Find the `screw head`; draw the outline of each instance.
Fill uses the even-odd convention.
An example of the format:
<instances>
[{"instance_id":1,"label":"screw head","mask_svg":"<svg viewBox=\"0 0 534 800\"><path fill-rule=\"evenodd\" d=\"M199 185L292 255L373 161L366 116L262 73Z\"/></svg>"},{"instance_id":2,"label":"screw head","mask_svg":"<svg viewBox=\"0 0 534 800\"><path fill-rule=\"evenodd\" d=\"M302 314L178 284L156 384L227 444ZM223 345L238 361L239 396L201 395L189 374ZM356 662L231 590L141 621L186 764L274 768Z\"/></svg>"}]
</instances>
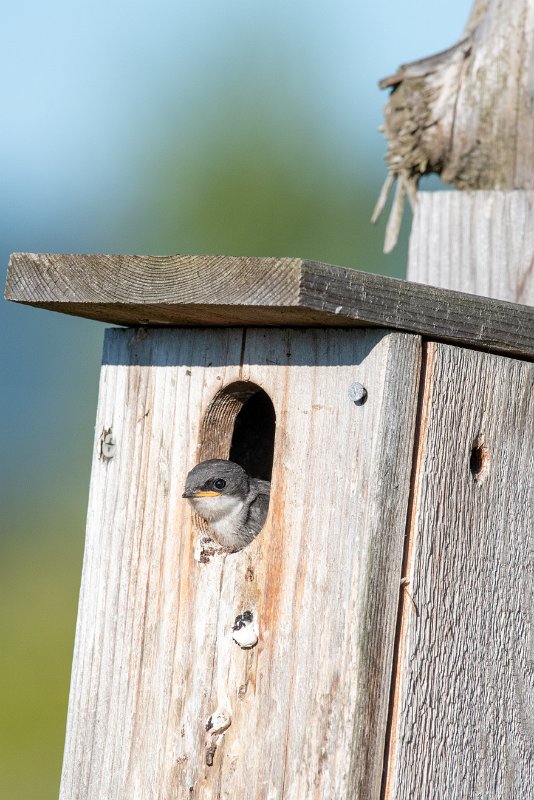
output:
<instances>
[{"instance_id":1,"label":"screw head","mask_svg":"<svg viewBox=\"0 0 534 800\"><path fill-rule=\"evenodd\" d=\"M366 402L368 394L367 390L362 384L358 382L353 382L349 387L348 394L350 399L357 405L362 405Z\"/></svg>"},{"instance_id":2,"label":"screw head","mask_svg":"<svg viewBox=\"0 0 534 800\"><path fill-rule=\"evenodd\" d=\"M116 442L114 437L111 431L107 431L101 441L101 454L103 458L108 460L114 457L116 449Z\"/></svg>"}]
</instances>

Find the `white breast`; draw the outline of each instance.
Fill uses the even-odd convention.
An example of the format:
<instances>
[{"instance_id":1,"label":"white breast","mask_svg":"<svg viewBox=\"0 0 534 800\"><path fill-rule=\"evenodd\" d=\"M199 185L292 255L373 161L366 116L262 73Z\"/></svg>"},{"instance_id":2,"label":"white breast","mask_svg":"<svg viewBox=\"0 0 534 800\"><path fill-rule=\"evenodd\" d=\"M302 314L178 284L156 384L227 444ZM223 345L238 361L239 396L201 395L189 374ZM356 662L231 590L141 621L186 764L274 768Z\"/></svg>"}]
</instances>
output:
<instances>
[{"instance_id":1,"label":"white breast","mask_svg":"<svg viewBox=\"0 0 534 800\"><path fill-rule=\"evenodd\" d=\"M241 525L246 514L243 501L234 497L222 495L217 497L192 498L192 504L196 512L206 520L215 533L218 540L223 546L231 547L235 546L235 536Z\"/></svg>"}]
</instances>

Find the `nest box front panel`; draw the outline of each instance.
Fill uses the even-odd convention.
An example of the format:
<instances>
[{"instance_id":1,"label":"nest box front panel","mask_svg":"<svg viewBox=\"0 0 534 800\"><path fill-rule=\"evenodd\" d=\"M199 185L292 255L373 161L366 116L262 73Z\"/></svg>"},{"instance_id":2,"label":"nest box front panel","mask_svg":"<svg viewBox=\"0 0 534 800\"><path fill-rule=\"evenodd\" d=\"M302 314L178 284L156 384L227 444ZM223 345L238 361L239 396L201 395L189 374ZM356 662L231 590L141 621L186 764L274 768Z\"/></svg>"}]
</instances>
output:
<instances>
[{"instance_id":1,"label":"nest box front panel","mask_svg":"<svg viewBox=\"0 0 534 800\"><path fill-rule=\"evenodd\" d=\"M64 800L230 797L234 799L375 797L380 790L381 764L375 753L383 752L415 423L420 362L420 338L413 335L366 329L259 329L113 330L107 332L101 379L83 575L75 650L62 787ZM274 429L270 502L266 525L250 545L235 553L225 553L207 540L207 528L181 496L186 475L197 462L244 452L253 464L256 451L267 447ZM236 446L237 417L250 397L260 390L266 395L241 432L241 449ZM276 419L266 418L270 402Z\"/></svg>"}]
</instances>

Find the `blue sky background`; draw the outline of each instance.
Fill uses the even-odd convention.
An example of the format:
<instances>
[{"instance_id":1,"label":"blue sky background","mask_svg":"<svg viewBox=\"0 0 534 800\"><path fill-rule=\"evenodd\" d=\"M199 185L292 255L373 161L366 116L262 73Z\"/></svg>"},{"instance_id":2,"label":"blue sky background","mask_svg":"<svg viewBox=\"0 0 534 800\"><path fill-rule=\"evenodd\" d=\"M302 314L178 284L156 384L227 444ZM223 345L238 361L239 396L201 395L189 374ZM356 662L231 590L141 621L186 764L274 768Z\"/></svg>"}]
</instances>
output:
<instances>
[{"instance_id":1,"label":"blue sky background","mask_svg":"<svg viewBox=\"0 0 534 800\"><path fill-rule=\"evenodd\" d=\"M381 255L384 221L374 228L368 222L383 178L385 145L378 129L386 96L377 89L377 80L395 71L398 65L448 47L460 36L471 6L467 0L439 3L381 0L370 3L238 0L183 2L80 2L22 0L3 9L0 81L3 114L0 129L0 259L4 272L10 252L218 253L303 256L403 277L406 257L406 234L393 256ZM0 313L0 365L3 377L0 407L2 460L0 483L0 794L13 800L57 797L81 557L103 325L3 302Z\"/></svg>"}]
</instances>

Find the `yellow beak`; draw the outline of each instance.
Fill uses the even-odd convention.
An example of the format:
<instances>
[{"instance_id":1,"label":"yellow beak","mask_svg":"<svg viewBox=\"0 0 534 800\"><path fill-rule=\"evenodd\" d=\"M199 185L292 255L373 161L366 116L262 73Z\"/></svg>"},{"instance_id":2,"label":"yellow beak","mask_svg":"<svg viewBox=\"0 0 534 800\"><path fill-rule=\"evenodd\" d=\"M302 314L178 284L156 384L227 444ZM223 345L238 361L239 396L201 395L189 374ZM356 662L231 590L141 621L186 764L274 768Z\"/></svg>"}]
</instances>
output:
<instances>
[{"instance_id":1,"label":"yellow beak","mask_svg":"<svg viewBox=\"0 0 534 800\"><path fill-rule=\"evenodd\" d=\"M213 497L220 496L220 492L212 491L199 491L194 494L193 497Z\"/></svg>"}]
</instances>

